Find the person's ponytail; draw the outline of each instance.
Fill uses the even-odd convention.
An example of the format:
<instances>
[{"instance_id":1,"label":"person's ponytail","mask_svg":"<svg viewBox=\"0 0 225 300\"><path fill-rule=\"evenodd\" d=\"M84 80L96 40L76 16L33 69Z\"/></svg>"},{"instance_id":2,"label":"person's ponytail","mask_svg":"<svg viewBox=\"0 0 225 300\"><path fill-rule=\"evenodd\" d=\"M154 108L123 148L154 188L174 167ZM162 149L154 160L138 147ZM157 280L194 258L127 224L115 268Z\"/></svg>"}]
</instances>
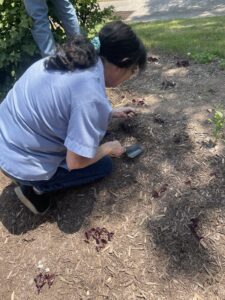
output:
<instances>
[{"instance_id":1,"label":"person's ponytail","mask_svg":"<svg viewBox=\"0 0 225 300\"><path fill-rule=\"evenodd\" d=\"M50 57L45 60L45 67L47 70L68 71L73 71L76 69L85 69L90 67L96 64L98 56L92 43L85 38L84 36L80 35L76 35L64 44L57 47L55 55Z\"/></svg>"}]
</instances>

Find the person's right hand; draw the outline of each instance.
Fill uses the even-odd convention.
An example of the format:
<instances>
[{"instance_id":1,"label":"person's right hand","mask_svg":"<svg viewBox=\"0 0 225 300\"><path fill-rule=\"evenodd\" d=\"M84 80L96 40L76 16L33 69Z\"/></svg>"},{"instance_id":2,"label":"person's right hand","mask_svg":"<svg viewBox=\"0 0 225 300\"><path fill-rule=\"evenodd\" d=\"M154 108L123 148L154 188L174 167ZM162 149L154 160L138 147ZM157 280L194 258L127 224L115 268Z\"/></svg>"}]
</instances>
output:
<instances>
[{"instance_id":1,"label":"person's right hand","mask_svg":"<svg viewBox=\"0 0 225 300\"><path fill-rule=\"evenodd\" d=\"M125 148L121 145L119 141L115 140L116 141L111 141L104 144L107 146L108 150L109 156L114 157L119 157L125 152Z\"/></svg>"}]
</instances>

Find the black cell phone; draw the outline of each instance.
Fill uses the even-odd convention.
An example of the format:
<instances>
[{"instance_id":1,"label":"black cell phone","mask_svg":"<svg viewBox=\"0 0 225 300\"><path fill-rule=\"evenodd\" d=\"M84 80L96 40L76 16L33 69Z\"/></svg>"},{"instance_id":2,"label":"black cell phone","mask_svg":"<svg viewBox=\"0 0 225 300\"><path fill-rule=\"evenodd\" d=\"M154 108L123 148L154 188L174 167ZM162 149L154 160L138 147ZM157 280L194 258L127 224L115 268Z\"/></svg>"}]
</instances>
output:
<instances>
[{"instance_id":1,"label":"black cell phone","mask_svg":"<svg viewBox=\"0 0 225 300\"><path fill-rule=\"evenodd\" d=\"M143 151L143 150L140 145L136 144L132 145L126 148L126 149L125 153L128 158L134 158L141 154Z\"/></svg>"}]
</instances>

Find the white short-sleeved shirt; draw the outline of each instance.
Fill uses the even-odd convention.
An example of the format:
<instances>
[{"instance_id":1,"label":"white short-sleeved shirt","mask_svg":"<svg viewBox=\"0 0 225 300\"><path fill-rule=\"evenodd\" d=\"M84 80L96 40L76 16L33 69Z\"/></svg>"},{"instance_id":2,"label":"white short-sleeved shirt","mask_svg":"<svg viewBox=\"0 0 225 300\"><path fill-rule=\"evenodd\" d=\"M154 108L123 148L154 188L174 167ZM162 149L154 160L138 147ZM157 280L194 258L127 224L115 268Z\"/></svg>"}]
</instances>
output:
<instances>
[{"instance_id":1,"label":"white short-sleeved shirt","mask_svg":"<svg viewBox=\"0 0 225 300\"><path fill-rule=\"evenodd\" d=\"M94 157L100 142L106 131L112 108L106 96L103 65L100 59L95 66L84 70L76 70L72 72L48 71L44 69L44 58L31 66L15 84L8 94L4 101L0 105L0 146L1 150L0 161L0 167L10 175L19 179L32 181L33 180L47 180L53 176L59 166L66 166L65 161L67 149L79 155L90 158Z\"/></svg>"}]
</instances>

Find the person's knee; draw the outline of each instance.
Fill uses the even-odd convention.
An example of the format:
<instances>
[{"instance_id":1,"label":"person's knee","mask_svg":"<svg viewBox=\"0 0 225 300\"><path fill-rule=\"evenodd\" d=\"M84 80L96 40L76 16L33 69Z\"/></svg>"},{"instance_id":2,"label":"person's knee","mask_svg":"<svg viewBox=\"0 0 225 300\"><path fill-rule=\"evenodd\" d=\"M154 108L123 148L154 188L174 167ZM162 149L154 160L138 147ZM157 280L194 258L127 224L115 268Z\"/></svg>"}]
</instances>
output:
<instances>
[{"instance_id":1,"label":"person's knee","mask_svg":"<svg viewBox=\"0 0 225 300\"><path fill-rule=\"evenodd\" d=\"M28 15L32 18L33 22L43 22L48 24L49 23L48 18L48 7L45 1L42 2L37 5L32 1L28 0L30 1L24 1L25 8L27 12Z\"/></svg>"},{"instance_id":2,"label":"person's knee","mask_svg":"<svg viewBox=\"0 0 225 300\"><path fill-rule=\"evenodd\" d=\"M104 167L104 172L105 176L109 175L112 171L113 167L113 165L111 157L107 156L106 156L102 159L103 169Z\"/></svg>"}]
</instances>

